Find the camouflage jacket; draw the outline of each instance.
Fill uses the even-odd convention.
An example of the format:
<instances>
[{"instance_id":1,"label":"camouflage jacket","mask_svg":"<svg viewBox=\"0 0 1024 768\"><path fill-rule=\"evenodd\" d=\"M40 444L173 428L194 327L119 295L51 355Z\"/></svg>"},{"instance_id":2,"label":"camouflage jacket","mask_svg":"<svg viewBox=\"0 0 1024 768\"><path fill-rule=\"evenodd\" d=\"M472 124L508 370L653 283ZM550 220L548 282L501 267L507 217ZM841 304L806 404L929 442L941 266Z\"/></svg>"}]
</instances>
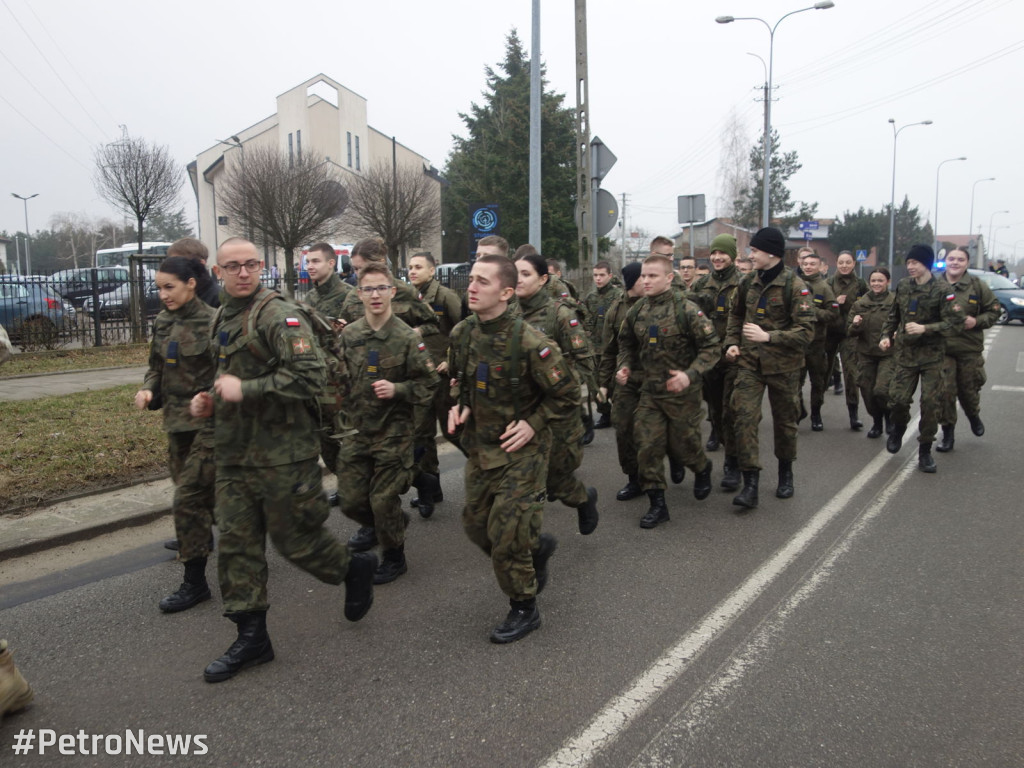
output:
<instances>
[{"instance_id":1,"label":"camouflage jacket","mask_svg":"<svg viewBox=\"0 0 1024 768\"><path fill-rule=\"evenodd\" d=\"M837 272L828 278L827 282L836 299L839 311L839 317L828 329L828 336L832 338L843 338L846 334L853 305L860 298L869 294L870 290L866 282L854 273L843 275ZM839 303L839 296L846 296L845 302Z\"/></svg>"},{"instance_id":2,"label":"camouflage jacket","mask_svg":"<svg viewBox=\"0 0 1024 768\"><path fill-rule=\"evenodd\" d=\"M716 270L697 279L686 297L694 301L711 320L719 337L724 339L727 328L729 311L741 276L734 266L730 266L720 271Z\"/></svg>"},{"instance_id":3,"label":"camouflage jacket","mask_svg":"<svg viewBox=\"0 0 1024 768\"><path fill-rule=\"evenodd\" d=\"M618 335L619 350L616 368L641 372L643 391L659 397L678 397L701 391L702 376L716 364L721 354L720 342L713 325L696 304L680 296L671 288L655 296L646 296L629 310ZM666 380L671 377L671 369L685 372L691 380L691 386L679 394L666 390Z\"/></svg>"},{"instance_id":4,"label":"camouflage jacket","mask_svg":"<svg viewBox=\"0 0 1024 768\"><path fill-rule=\"evenodd\" d=\"M437 320L439 333L435 334L430 334L424 337L431 358L438 363L447 360L448 341L452 330L462 318L462 311L461 300L458 294L439 283L436 279L432 279L423 290L419 291L418 296L433 312Z\"/></svg>"},{"instance_id":5,"label":"camouflage jacket","mask_svg":"<svg viewBox=\"0 0 1024 768\"><path fill-rule=\"evenodd\" d=\"M226 295L212 331L213 349L218 361L218 374L231 374L242 379L242 402L227 402L215 396L215 455L218 466L281 466L316 457L321 449L316 434L319 421L312 404L326 381L326 364L306 319L294 310L294 305L278 297L269 300L256 315L254 334L247 334L250 312L270 291L262 286L251 297L239 298Z\"/></svg>"},{"instance_id":6,"label":"camouflage jacket","mask_svg":"<svg viewBox=\"0 0 1024 768\"><path fill-rule=\"evenodd\" d=\"M563 356L569 363L570 373L578 384L586 384L589 393L596 393L595 364L593 350L582 323L570 305L563 301L552 299L541 290L528 299L520 299L519 303L524 320L542 334L556 343Z\"/></svg>"},{"instance_id":7,"label":"camouflage jacket","mask_svg":"<svg viewBox=\"0 0 1024 768\"><path fill-rule=\"evenodd\" d=\"M573 379L557 346L522 321L517 387L512 383L510 337L517 320L507 311L497 318L484 322L473 316L458 324L452 332L448 366L455 384L451 392L458 405L470 407L470 416L461 436L461 447L486 470L509 464L510 457L501 447L501 436L517 414L535 430L537 436L517 454L533 454L550 450L550 426L556 419L577 418L580 401L579 388Z\"/></svg>"},{"instance_id":8,"label":"camouflage jacket","mask_svg":"<svg viewBox=\"0 0 1024 768\"><path fill-rule=\"evenodd\" d=\"M377 439L412 436L415 428L414 407L428 405L438 382L434 365L421 338L403 322L392 316L380 330L374 331L364 317L344 327L340 338L345 368L347 425L356 428L362 436ZM372 385L381 379L395 383L395 397L388 399L377 398Z\"/></svg>"},{"instance_id":9,"label":"camouflage jacket","mask_svg":"<svg viewBox=\"0 0 1024 768\"><path fill-rule=\"evenodd\" d=\"M981 353L984 347L984 330L993 326L1001 315L1002 309L1000 302L985 282L975 275L965 273L957 282L951 285L955 298L956 305L962 308L965 316L972 316L976 318L976 326L971 329L962 328L958 333L951 330L946 334L946 354Z\"/></svg>"},{"instance_id":10,"label":"camouflage jacket","mask_svg":"<svg viewBox=\"0 0 1024 768\"><path fill-rule=\"evenodd\" d=\"M624 294L622 289L609 282L601 289L593 288L582 301L586 310L584 325L586 331L594 348L599 351L603 348L604 328L608 310L613 302Z\"/></svg>"},{"instance_id":11,"label":"camouflage jacket","mask_svg":"<svg viewBox=\"0 0 1024 768\"><path fill-rule=\"evenodd\" d=\"M148 370L142 388L152 391L162 402L164 431L173 433L196 431L205 426L205 420L193 417L188 413L192 397L199 392L212 388L216 370L216 360L211 347L210 326L216 311L195 297L177 310L162 310L154 320Z\"/></svg>"},{"instance_id":12,"label":"camouflage jacket","mask_svg":"<svg viewBox=\"0 0 1024 768\"><path fill-rule=\"evenodd\" d=\"M724 347L738 346L740 350L738 365L768 375L796 371L803 367L807 348L814 336L815 317L809 289L790 269L783 267L765 285L764 278L757 270L742 277L728 320ZM769 340L765 342L750 341L743 336L742 327L747 322L756 324L769 333Z\"/></svg>"},{"instance_id":13,"label":"camouflage jacket","mask_svg":"<svg viewBox=\"0 0 1024 768\"><path fill-rule=\"evenodd\" d=\"M878 345L882 329L888 318L894 297L891 292L887 291L880 296L872 292L862 296L853 304L849 313L847 336L856 339L856 350L861 355L871 357L885 357L892 354L892 350L882 350ZM858 315L862 322L855 324L854 320Z\"/></svg>"},{"instance_id":14,"label":"camouflage jacket","mask_svg":"<svg viewBox=\"0 0 1024 768\"><path fill-rule=\"evenodd\" d=\"M945 353L945 336L951 332L959 332L963 327L964 310L957 301L955 292L944 280L940 283L933 274L923 285L908 277L901 280L897 286L894 300L880 337L889 339L895 344L895 356L899 363L913 366L940 363ZM904 325L910 322L925 325L925 333L918 335L905 334Z\"/></svg>"},{"instance_id":15,"label":"camouflage jacket","mask_svg":"<svg viewBox=\"0 0 1024 768\"><path fill-rule=\"evenodd\" d=\"M598 386L607 388L610 392L617 385L614 379L617 369L616 365L618 357L619 347L618 336L628 312L640 298L631 296L624 292L618 298L613 301L606 314L604 332L603 349L597 375ZM641 372L631 370L629 383L638 387L642 380Z\"/></svg>"},{"instance_id":16,"label":"camouflage jacket","mask_svg":"<svg viewBox=\"0 0 1024 768\"><path fill-rule=\"evenodd\" d=\"M327 318L340 318L345 302L349 295L355 293L352 287L342 281L337 274L333 274L322 284L315 284L306 297L307 303L321 314Z\"/></svg>"},{"instance_id":17,"label":"camouflage jacket","mask_svg":"<svg viewBox=\"0 0 1024 768\"><path fill-rule=\"evenodd\" d=\"M821 341L825 339L831 326L838 321L840 314L840 305L836 302L834 293L825 278L820 273L813 276L806 275L802 278L806 286L810 291L815 319L815 323L813 341Z\"/></svg>"}]
</instances>

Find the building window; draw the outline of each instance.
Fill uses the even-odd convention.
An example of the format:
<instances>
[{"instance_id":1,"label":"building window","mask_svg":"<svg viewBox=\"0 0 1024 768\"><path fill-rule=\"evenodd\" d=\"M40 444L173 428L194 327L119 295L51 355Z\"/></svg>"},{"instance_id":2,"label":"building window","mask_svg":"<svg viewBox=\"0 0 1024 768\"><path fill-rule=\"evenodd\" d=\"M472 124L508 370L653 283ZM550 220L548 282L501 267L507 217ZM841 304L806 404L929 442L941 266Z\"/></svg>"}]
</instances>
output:
<instances>
[{"instance_id":1,"label":"building window","mask_svg":"<svg viewBox=\"0 0 1024 768\"><path fill-rule=\"evenodd\" d=\"M360 169L360 144L359 137L358 134L355 138L355 168L358 172Z\"/></svg>"},{"instance_id":2,"label":"building window","mask_svg":"<svg viewBox=\"0 0 1024 768\"><path fill-rule=\"evenodd\" d=\"M296 152L298 160L301 162L302 155L301 134L301 130L296 130Z\"/></svg>"},{"instance_id":3,"label":"building window","mask_svg":"<svg viewBox=\"0 0 1024 768\"><path fill-rule=\"evenodd\" d=\"M347 165L351 168L353 164L352 135L352 132L347 132Z\"/></svg>"},{"instance_id":4,"label":"building window","mask_svg":"<svg viewBox=\"0 0 1024 768\"><path fill-rule=\"evenodd\" d=\"M294 161L294 157L293 134L289 132L288 137L288 145L289 167L293 167Z\"/></svg>"}]
</instances>

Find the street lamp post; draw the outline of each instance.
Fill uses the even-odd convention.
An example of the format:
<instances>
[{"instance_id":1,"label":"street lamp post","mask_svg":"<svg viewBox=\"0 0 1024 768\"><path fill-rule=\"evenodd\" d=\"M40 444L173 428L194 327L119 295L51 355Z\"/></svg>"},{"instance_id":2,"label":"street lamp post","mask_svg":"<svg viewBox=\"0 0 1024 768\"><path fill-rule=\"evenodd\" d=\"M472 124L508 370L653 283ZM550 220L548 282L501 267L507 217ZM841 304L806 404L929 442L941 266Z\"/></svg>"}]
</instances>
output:
<instances>
[{"instance_id":1,"label":"street lamp post","mask_svg":"<svg viewBox=\"0 0 1024 768\"><path fill-rule=\"evenodd\" d=\"M896 157L897 141L899 133L909 127L920 125L931 125L933 121L929 120L921 121L905 125L897 129L893 117L887 121L892 125L894 137L893 144L892 188L891 193L890 220L888 251L888 268L892 271L894 260L894 235L895 213L895 191L896 169Z\"/></svg>"},{"instance_id":2,"label":"street lamp post","mask_svg":"<svg viewBox=\"0 0 1024 768\"><path fill-rule=\"evenodd\" d=\"M773 27L761 17L746 17L720 16L715 19L717 23L726 24L738 20L750 20L762 22L768 30L770 38L768 66L768 79L765 92L764 109L764 119L765 125L763 143L763 184L762 227L770 227L770 170L771 148L771 94L773 79L773 52L775 31L784 19L795 14L810 10L834 8L834 2L830 0L819 0L814 5L789 12L778 19Z\"/></svg>"},{"instance_id":3,"label":"street lamp post","mask_svg":"<svg viewBox=\"0 0 1024 768\"><path fill-rule=\"evenodd\" d=\"M967 157L959 157L945 160L939 163L936 174L936 199L933 217L934 231L934 237L936 244L936 255L941 250L942 244L939 236L938 223L939 193L939 173L943 165L949 162L960 161L965 161Z\"/></svg>"},{"instance_id":4,"label":"street lamp post","mask_svg":"<svg viewBox=\"0 0 1024 768\"><path fill-rule=\"evenodd\" d=\"M974 205L975 197L975 193L977 184L988 181L992 181L996 180L996 177L989 177L977 180L976 180L972 186L971 207L968 234L970 236L974 235L973 228ZM983 268L980 250L976 250L976 268Z\"/></svg>"},{"instance_id":5,"label":"street lamp post","mask_svg":"<svg viewBox=\"0 0 1024 768\"><path fill-rule=\"evenodd\" d=\"M993 239L994 233L993 229L994 217L1001 214L1009 214L1009 210L994 211L990 217L989 240L989 245L986 251L994 250L994 241Z\"/></svg>"},{"instance_id":6,"label":"street lamp post","mask_svg":"<svg viewBox=\"0 0 1024 768\"><path fill-rule=\"evenodd\" d=\"M1012 229L1011 225L1001 225L995 228L991 235L991 245L992 251L993 261L996 261L998 257L997 256L995 244L995 238L1000 230L1007 229Z\"/></svg>"},{"instance_id":7,"label":"street lamp post","mask_svg":"<svg viewBox=\"0 0 1024 768\"><path fill-rule=\"evenodd\" d=\"M30 251L30 235L27 208L27 201L39 195L37 193L26 197L15 193L11 193L12 196L23 201L24 205L25 219L25 232L26 238L25 242L26 266L26 274L32 274L32 269Z\"/></svg>"}]
</instances>

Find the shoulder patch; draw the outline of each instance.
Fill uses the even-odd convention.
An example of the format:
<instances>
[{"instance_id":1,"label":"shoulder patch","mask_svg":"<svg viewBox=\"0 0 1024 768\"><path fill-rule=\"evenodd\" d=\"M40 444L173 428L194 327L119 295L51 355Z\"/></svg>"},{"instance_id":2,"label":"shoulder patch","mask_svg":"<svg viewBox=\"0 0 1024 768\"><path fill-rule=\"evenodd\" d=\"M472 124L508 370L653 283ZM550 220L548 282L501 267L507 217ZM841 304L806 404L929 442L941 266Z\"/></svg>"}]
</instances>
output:
<instances>
[{"instance_id":1,"label":"shoulder patch","mask_svg":"<svg viewBox=\"0 0 1024 768\"><path fill-rule=\"evenodd\" d=\"M417 344L417 349L422 352L426 349L425 345L422 341Z\"/></svg>"},{"instance_id":2,"label":"shoulder patch","mask_svg":"<svg viewBox=\"0 0 1024 768\"><path fill-rule=\"evenodd\" d=\"M955 293L951 292L945 297L947 301L951 301L955 299Z\"/></svg>"},{"instance_id":3,"label":"shoulder patch","mask_svg":"<svg viewBox=\"0 0 1024 768\"><path fill-rule=\"evenodd\" d=\"M300 322L297 317L286 317L285 322L286 326L291 327L300 327Z\"/></svg>"},{"instance_id":4,"label":"shoulder patch","mask_svg":"<svg viewBox=\"0 0 1024 768\"><path fill-rule=\"evenodd\" d=\"M549 347L545 346L546 347L542 348L538 354L541 359L545 359L549 356L551 351Z\"/></svg>"},{"instance_id":5,"label":"shoulder patch","mask_svg":"<svg viewBox=\"0 0 1024 768\"><path fill-rule=\"evenodd\" d=\"M806 296L810 295L810 291L806 287L802 289L801 290L800 295L802 296Z\"/></svg>"},{"instance_id":6,"label":"shoulder patch","mask_svg":"<svg viewBox=\"0 0 1024 768\"><path fill-rule=\"evenodd\" d=\"M574 318L572 319L571 319L569 324L571 327L575 327L579 325L579 323L578 319Z\"/></svg>"}]
</instances>

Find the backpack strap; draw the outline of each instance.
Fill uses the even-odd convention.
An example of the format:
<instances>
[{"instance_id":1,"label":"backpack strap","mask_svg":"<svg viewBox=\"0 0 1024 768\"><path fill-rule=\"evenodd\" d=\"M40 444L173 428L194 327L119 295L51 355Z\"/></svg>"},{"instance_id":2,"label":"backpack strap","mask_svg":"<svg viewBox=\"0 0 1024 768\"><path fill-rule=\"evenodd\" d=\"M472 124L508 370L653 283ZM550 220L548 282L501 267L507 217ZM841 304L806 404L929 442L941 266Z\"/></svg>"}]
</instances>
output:
<instances>
[{"instance_id":1,"label":"backpack strap","mask_svg":"<svg viewBox=\"0 0 1024 768\"><path fill-rule=\"evenodd\" d=\"M519 387L520 381L519 370L523 321L521 314L515 318L510 341L510 355L511 373L510 380L513 390L514 418L515 422L520 420L520 398Z\"/></svg>"}]
</instances>

